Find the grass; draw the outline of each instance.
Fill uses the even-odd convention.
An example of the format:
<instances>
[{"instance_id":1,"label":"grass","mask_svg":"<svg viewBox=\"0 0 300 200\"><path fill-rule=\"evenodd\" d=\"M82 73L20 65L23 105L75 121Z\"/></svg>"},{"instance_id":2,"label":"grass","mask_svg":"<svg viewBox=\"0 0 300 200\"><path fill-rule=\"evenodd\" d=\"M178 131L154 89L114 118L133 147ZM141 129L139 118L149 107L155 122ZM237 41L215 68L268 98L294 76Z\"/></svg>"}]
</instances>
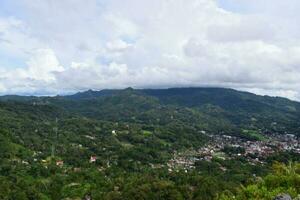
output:
<instances>
[{"instance_id":1,"label":"grass","mask_svg":"<svg viewBox=\"0 0 300 200\"><path fill-rule=\"evenodd\" d=\"M151 131L143 130L142 129L142 134L147 137L152 136L153 133Z\"/></svg>"},{"instance_id":2,"label":"grass","mask_svg":"<svg viewBox=\"0 0 300 200\"><path fill-rule=\"evenodd\" d=\"M267 138L258 132L259 131L253 130L245 130L244 128L243 133L244 134L251 137L252 138L256 140L263 141L267 139Z\"/></svg>"}]
</instances>

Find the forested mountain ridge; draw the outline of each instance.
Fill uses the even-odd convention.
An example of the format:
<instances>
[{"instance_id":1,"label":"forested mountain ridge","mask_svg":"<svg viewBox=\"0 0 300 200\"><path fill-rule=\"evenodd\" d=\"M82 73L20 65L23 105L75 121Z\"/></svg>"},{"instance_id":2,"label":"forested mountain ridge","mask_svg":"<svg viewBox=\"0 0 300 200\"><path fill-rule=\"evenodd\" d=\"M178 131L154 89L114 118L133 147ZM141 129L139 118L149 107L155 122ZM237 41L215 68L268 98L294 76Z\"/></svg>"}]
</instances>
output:
<instances>
[{"instance_id":1,"label":"forested mountain ridge","mask_svg":"<svg viewBox=\"0 0 300 200\"><path fill-rule=\"evenodd\" d=\"M213 122L213 127L220 126L226 125L226 130L230 125L230 130L241 127L246 128L252 127L266 131L272 131L274 128L277 132L288 133L298 133L300 125L299 119L300 115L300 103L283 98L277 97L261 96L246 92L241 92L233 89L217 88L182 88L160 89L136 89L128 88L124 90L116 90L88 91L68 96L48 98L48 101L58 106L63 106L66 110L89 117L101 119L132 121L136 118L140 122L150 123L146 118L167 112L171 115L168 117L162 116L155 119L149 119L153 124L155 120L166 120L170 117L174 117L171 113L177 113L176 109L181 111L178 113L187 113L183 116L179 116L180 119L195 119L195 115L202 117L202 121L192 122L195 124L207 124L215 119L220 123Z\"/></svg>"},{"instance_id":2,"label":"forested mountain ridge","mask_svg":"<svg viewBox=\"0 0 300 200\"><path fill-rule=\"evenodd\" d=\"M277 97L261 96L246 92L242 92L231 89L219 88L182 88L160 89L136 89L128 88L123 90L111 90L93 91L91 90L67 96L45 97L31 97L9 96L0 97L0 100L5 101L10 100L29 103L53 105L70 113L87 117L92 118L116 121L121 121L145 123L168 123L177 119L186 123L191 120L193 125L202 125L202 128L216 132L221 130L229 132L240 132L236 129L243 128L260 129L265 132L272 131L297 134L299 131L300 103L283 98ZM213 122L211 126L209 122Z\"/></svg>"},{"instance_id":3,"label":"forested mountain ridge","mask_svg":"<svg viewBox=\"0 0 300 200\"><path fill-rule=\"evenodd\" d=\"M96 199L217 199L249 198L269 199L282 192L287 192L294 197L300 192L298 186L299 176L282 174L280 185L270 184L270 176L276 181L278 175L270 175L262 183L260 178L273 171L272 164L275 160L286 163L299 160L297 149L300 142L296 136L299 132L299 103L287 99L262 96L230 89L214 88L190 88L138 90L130 88L123 90L88 91L68 96L42 97L10 96L0 97L0 150L1 154L0 161L0 199L6 200L15 199L82 199L85 195ZM287 144L294 144L293 149L286 148ZM272 192L263 194L266 187ZM274 148L278 143L283 149ZM241 184L245 185L245 190L239 188ZM299 166L295 164L296 174ZM261 193L255 193L259 189ZM256 149L266 149L261 151Z\"/></svg>"}]
</instances>

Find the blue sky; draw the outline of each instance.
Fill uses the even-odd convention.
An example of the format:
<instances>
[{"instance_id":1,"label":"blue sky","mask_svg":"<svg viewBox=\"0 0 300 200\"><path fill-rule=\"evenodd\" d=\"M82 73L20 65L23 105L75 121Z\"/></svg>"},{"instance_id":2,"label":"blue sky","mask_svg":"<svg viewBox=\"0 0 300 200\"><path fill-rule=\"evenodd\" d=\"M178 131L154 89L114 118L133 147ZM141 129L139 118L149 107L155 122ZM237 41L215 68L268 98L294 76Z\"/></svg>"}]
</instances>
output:
<instances>
[{"instance_id":1,"label":"blue sky","mask_svg":"<svg viewBox=\"0 0 300 200\"><path fill-rule=\"evenodd\" d=\"M131 87L144 88L200 86L229 87L262 94L287 97L300 100L300 55L300 28L298 24L300 17L298 13L300 2L296 0L250 0L155 0L151 1L145 0L111 0L45 0L41 1L21 0L1 0L0 5L0 94L28 94L49 95L62 94L90 89L119 88Z\"/></svg>"},{"instance_id":2,"label":"blue sky","mask_svg":"<svg viewBox=\"0 0 300 200\"><path fill-rule=\"evenodd\" d=\"M243 0L217 0L218 4L220 7L225 9L226 10L238 13L246 13L250 11L252 9L248 7L243 3Z\"/></svg>"}]
</instances>

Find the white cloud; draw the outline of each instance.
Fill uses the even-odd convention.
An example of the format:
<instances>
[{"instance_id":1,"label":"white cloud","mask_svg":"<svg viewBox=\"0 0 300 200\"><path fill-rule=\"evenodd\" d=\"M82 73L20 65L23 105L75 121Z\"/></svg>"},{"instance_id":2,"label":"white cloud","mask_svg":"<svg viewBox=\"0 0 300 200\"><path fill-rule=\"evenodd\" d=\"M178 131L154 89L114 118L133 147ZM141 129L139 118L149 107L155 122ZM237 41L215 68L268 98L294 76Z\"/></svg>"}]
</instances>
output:
<instances>
[{"instance_id":1,"label":"white cloud","mask_svg":"<svg viewBox=\"0 0 300 200\"><path fill-rule=\"evenodd\" d=\"M275 90L269 89L270 90L258 88L252 88L250 89L246 89L250 92L255 93L261 95L267 95L272 96L285 97L294 100L299 100L300 97L298 92L293 90L279 89Z\"/></svg>"},{"instance_id":2,"label":"white cloud","mask_svg":"<svg viewBox=\"0 0 300 200\"><path fill-rule=\"evenodd\" d=\"M0 93L7 93L11 94L16 93L34 93L39 92L46 93L50 91L56 91L54 87L53 87L56 83L56 73L64 71L64 69L59 63L56 57L54 52L50 49L38 49L32 52L30 59L26 62L26 68L19 68L7 70L2 70L0 78Z\"/></svg>"},{"instance_id":3,"label":"white cloud","mask_svg":"<svg viewBox=\"0 0 300 200\"><path fill-rule=\"evenodd\" d=\"M119 40L110 41L112 42L107 42L106 47L107 51L111 53L116 53L116 54L125 52L126 51L134 45L124 42L123 40L117 39Z\"/></svg>"},{"instance_id":4,"label":"white cloud","mask_svg":"<svg viewBox=\"0 0 300 200\"><path fill-rule=\"evenodd\" d=\"M55 79L55 73L63 71L64 69L59 63L54 53L51 49L38 49L34 54L27 63L28 67L27 71L26 69L26 74L32 79L45 81L47 82L56 80Z\"/></svg>"},{"instance_id":5,"label":"white cloud","mask_svg":"<svg viewBox=\"0 0 300 200\"><path fill-rule=\"evenodd\" d=\"M299 99L300 61L300 44L299 29L295 22L300 16L294 9L300 7L299 2L292 0L283 1L275 0L265 2L267 7L257 1L247 1L227 0L248 8L248 12L233 12L222 8L213 0L156 0L150 1L130 0L126 1L114 0L64 1L56 0L36 1L22 0L20 5L24 14L20 17L12 16L0 19L0 50L9 54L13 54L26 61L23 67L3 71L0 77L0 91L7 93L61 93L86 89L121 88L130 86L141 87L205 86L213 86L241 88L258 93L278 95ZM287 9L279 10L280 6Z\"/></svg>"}]
</instances>

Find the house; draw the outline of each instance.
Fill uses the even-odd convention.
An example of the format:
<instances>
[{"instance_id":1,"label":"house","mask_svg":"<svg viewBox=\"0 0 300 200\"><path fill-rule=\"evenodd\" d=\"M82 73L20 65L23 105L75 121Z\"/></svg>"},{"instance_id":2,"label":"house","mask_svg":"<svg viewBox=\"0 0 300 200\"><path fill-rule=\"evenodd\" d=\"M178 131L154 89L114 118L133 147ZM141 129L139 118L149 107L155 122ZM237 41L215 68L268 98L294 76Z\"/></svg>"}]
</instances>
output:
<instances>
[{"instance_id":1,"label":"house","mask_svg":"<svg viewBox=\"0 0 300 200\"><path fill-rule=\"evenodd\" d=\"M22 160L22 164L29 165L29 162Z\"/></svg>"},{"instance_id":2,"label":"house","mask_svg":"<svg viewBox=\"0 0 300 200\"><path fill-rule=\"evenodd\" d=\"M96 162L97 158L96 156L91 156L90 159L90 163Z\"/></svg>"},{"instance_id":3,"label":"house","mask_svg":"<svg viewBox=\"0 0 300 200\"><path fill-rule=\"evenodd\" d=\"M89 135L85 135L86 138L93 140L95 140L95 137Z\"/></svg>"},{"instance_id":4,"label":"house","mask_svg":"<svg viewBox=\"0 0 300 200\"><path fill-rule=\"evenodd\" d=\"M64 161L63 160L59 160L57 161L56 162L56 166L62 167L64 163Z\"/></svg>"},{"instance_id":5,"label":"house","mask_svg":"<svg viewBox=\"0 0 300 200\"><path fill-rule=\"evenodd\" d=\"M117 136L117 134L116 130L112 130L112 135Z\"/></svg>"}]
</instances>

